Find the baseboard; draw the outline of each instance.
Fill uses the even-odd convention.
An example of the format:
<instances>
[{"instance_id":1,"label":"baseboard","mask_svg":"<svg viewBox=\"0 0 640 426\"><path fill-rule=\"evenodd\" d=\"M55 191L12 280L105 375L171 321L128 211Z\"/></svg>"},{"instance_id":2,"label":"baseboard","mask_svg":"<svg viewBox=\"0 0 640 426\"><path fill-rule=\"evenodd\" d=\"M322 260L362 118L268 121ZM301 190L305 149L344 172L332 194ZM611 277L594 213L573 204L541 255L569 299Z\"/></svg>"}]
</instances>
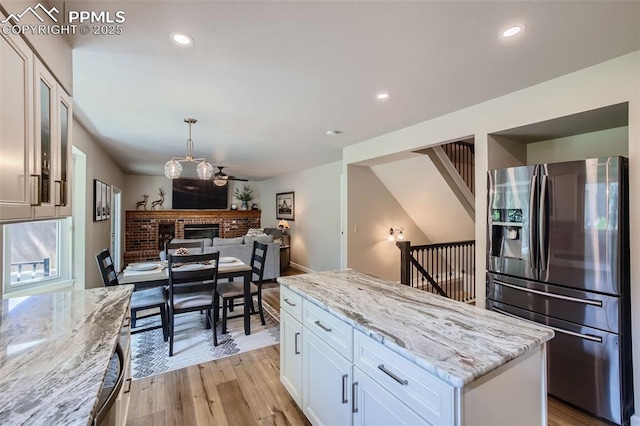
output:
<instances>
[{"instance_id":1,"label":"baseboard","mask_svg":"<svg viewBox=\"0 0 640 426\"><path fill-rule=\"evenodd\" d=\"M312 273L317 272L313 270L298 264L293 262L290 262L290 266L296 269L298 269L306 273Z\"/></svg>"}]
</instances>

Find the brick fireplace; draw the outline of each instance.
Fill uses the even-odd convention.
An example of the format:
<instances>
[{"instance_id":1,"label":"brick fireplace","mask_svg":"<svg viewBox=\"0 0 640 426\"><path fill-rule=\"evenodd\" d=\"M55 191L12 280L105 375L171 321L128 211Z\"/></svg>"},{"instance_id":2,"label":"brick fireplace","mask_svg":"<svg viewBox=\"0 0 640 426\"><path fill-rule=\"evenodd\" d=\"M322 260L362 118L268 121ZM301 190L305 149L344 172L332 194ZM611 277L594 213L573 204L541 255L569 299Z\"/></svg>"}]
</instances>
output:
<instances>
[{"instance_id":1,"label":"brick fireplace","mask_svg":"<svg viewBox=\"0 0 640 426\"><path fill-rule=\"evenodd\" d=\"M198 231L215 233L217 227L218 236L224 238L231 238L245 235L249 228L260 228L260 218L261 212L256 210L244 211L212 210L182 210L142 211L128 210L125 216L125 243L124 262L128 263L149 260L157 260L165 242L175 238L185 238L185 228Z\"/></svg>"}]
</instances>

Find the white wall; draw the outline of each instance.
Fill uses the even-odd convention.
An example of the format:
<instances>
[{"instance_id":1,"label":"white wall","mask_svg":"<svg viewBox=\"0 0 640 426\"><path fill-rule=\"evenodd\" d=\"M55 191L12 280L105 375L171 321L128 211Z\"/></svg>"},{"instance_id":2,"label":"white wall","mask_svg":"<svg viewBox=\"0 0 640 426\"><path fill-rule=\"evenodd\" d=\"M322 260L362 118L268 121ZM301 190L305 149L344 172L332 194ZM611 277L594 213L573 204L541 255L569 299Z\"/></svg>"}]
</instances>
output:
<instances>
[{"instance_id":1,"label":"white wall","mask_svg":"<svg viewBox=\"0 0 640 426\"><path fill-rule=\"evenodd\" d=\"M127 190L123 195L123 203L126 210L135 210L137 201L143 201L143 194L149 195L146 209L150 210L152 201L158 200L160 197L158 193L160 188L164 189L165 195L163 206L165 211L172 209L172 181L164 176L132 175L125 175L125 185ZM236 200L232 195L236 187L242 189L245 184L250 186L254 191L254 198L249 204L249 209L254 202L260 206L260 184L256 182L229 181L227 186L228 188L228 202L227 209L235 201L240 208L240 202Z\"/></svg>"},{"instance_id":2,"label":"white wall","mask_svg":"<svg viewBox=\"0 0 640 426\"><path fill-rule=\"evenodd\" d=\"M400 250L394 243L387 240L391 228L397 229L403 226L405 239L411 241L412 245L421 245L429 243L428 239L392 194L376 175L370 167L365 166L349 165L347 169L347 196L349 201L348 206L346 230L349 236L348 257L347 266L375 276L393 281L400 281Z\"/></svg>"},{"instance_id":3,"label":"white wall","mask_svg":"<svg viewBox=\"0 0 640 426\"><path fill-rule=\"evenodd\" d=\"M623 156L628 157L628 126L610 129L573 136L534 143L527 144L527 164L539 164L544 163L577 160L609 156Z\"/></svg>"},{"instance_id":4,"label":"white wall","mask_svg":"<svg viewBox=\"0 0 640 426\"><path fill-rule=\"evenodd\" d=\"M275 193L295 191L295 221L289 220L291 241L291 262L306 269L316 271L339 269L341 256L340 248L341 233L340 226L341 192L340 187L342 168L342 163L338 161L310 169L284 175L260 182L260 189L262 204L262 212L261 221L262 227L277 227Z\"/></svg>"},{"instance_id":5,"label":"white wall","mask_svg":"<svg viewBox=\"0 0 640 426\"><path fill-rule=\"evenodd\" d=\"M402 152L414 150L474 134L476 162L476 194L486 194L486 176L488 168L488 134L625 102L629 103L629 119L628 134L629 146L630 194L640 194L640 50L630 54L473 106L345 148L342 153L345 164L352 164ZM635 405L640 408L640 220L631 220L630 226L631 242L631 286L634 370ZM479 248L476 253L477 305L483 308L485 299L485 274L486 254L483 248L486 240L486 197L476 196L476 238ZM630 218L640 216L640 197L631 195L630 200ZM640 418L634 417L634 424L640 425ZM350 243L348 237L345 242L348 247ZM346 201L351 206L352 200Z\"/></svg>"},{"instance_id":6,"label":"white wall","mask_svg":"<svg viewBox=\"0 0 640 426\"><path fill-rule=\"evenodd\" d=\"M111 219L93 223L93 180L96 179L121 189L123 196L129 191L125 185L124 173L120 169L115 161L102 149L88 132L78 121L74 119L73 126L73 145L87 156L86 196L85 200L73 200L73 202L84 202L86 206L85 255L85 277L84 288L102 287L102 282L94 256L104 248L110 247ZM124 210L121 213L124 221Z\"/></svg>"},{"instance_id":7,"label":"white wall","mask_svg":"<svg viewBox=\"0 0 640 426\"><path fill-rule=\"evenodd\" d=\"M475 224L457 198L450 186L438 170L429 156L422 154L414 154L411 158L379 165L371 166L372 170L400 205L431 243L438 243L471 240L475 238ZM413 242L413 238L408 234L407 238Z\"/></svg>"}]
</instances>

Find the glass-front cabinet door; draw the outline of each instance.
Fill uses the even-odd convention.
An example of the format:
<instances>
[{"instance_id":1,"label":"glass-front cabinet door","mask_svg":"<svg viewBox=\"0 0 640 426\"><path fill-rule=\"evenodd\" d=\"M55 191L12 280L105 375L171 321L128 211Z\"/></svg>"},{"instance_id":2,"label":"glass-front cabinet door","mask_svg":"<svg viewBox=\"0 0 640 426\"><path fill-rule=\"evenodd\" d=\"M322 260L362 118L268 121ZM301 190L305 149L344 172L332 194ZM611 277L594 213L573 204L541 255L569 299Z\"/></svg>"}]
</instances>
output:
<instances>
[{"instance_id":1,"label":"glass-front cabinet door","mask_svg":"<svg viewBox=\"0 0 640 426\"><path fill-rule=\"evenodd\" d=\"M56 213L54 190L54 181L56 177L53 172L58 167L59 157L55 135L57 124L54 120L56 113L56 83L52 76L40 62L36 60L36 81L35 85L36 93L35 121L36 125L35 136L35 174L37 178L38 198L34 212L34 217L54 217Z\"/></svg>"},{"instance_id":2,"label":"glass-front cabinet door","mask_svg":"<svg viewBox=\"0 0 640 426\"><path fill-rule=\"evenodd\" d=\"M71 216L72 212L71 205L72 165L72 141L71 137L72 123L72 104L71 99L59 86L57 103L58 107L58 133L60 158L59 165L59 175L55 182L55 192L57 211L57 216Z\"/></svg>"}]
</instances>

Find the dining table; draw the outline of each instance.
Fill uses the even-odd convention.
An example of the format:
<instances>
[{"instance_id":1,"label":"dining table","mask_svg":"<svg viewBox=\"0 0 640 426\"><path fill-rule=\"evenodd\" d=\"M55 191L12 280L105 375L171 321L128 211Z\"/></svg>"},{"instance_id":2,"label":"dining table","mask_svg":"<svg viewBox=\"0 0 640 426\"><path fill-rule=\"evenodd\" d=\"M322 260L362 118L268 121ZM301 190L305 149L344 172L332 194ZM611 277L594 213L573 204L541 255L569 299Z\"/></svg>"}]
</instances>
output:
<instances>
[{"instance_id":1,"label":"dining table","mask_svg":"<svg viewBox=\"0 0 640 426\"><path fill-rule=\"evenodd\" d=\"M168 269L165 262L144 262L148 267L143 270L134 270L135 264L129 266L123 270L119 277L119 284L134 284L134 291L149 288L169 285ZM219 262L217 277L219 279L229 279L230 282L235 278L242 278L244 287L244 308L243 317L245 334L249 336L251 332L250 321L250 309L252 305L251 289L250 286L252 275L252 267L237 259L235 261L227 263ZM155 264L153 268L150 267Z\"/></svg>"}]
</instances>

